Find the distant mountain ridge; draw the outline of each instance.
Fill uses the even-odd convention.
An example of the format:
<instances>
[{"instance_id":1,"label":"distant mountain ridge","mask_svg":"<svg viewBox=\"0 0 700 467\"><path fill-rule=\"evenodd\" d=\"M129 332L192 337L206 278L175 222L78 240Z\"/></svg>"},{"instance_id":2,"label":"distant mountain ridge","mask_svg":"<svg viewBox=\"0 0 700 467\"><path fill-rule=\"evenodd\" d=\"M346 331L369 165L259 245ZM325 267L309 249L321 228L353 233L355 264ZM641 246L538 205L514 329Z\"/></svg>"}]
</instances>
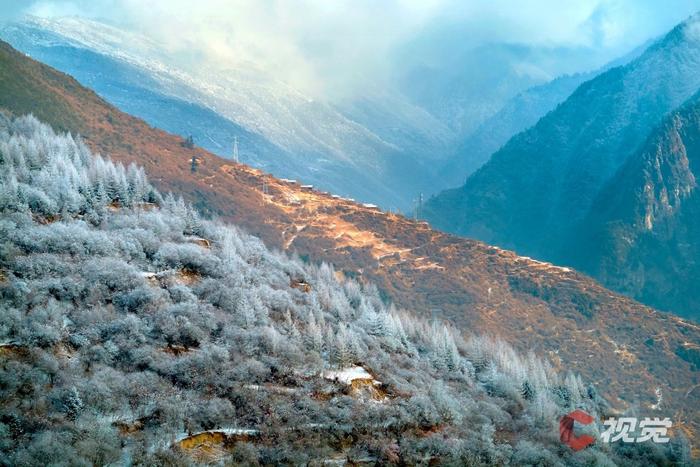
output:
<instances>
[{"instance_id":1,"label":"distant mountain ridge","mask_svg":"<svg viewBox=\"0 0 700 467\"><path fill-rule=\"evenodd\" d=\"M494 43L473 47L467 42L462 47L454 45L460 37L458 31L434 32L405 44L395 60L400 61L402 70L396 80L396 86L413 102L425 109L450 128L460 140L475 131L481 123L496 113L513 95L549 80L541 73L532 73L518 66L519 62L527 62L533 55L537 55L537 50L520 44ZM433 34L447 34L441 40L450 45L436 50L434 44L435 38Z\"/></svg>"},{"instance_id":2,"label":"distant mountain ridge","mask_svg":"<svg viewBox=\"0 0 700 467\"><path fill-rule=\"evenodd\" d=\"M560 76L546 83L534 86L519 93L507 101L500 110L480 124L477 128L458 144L456 153L447 158L440 172L446 186L461 186L466 178L487 162L489 157L498 150L514 135L535 125L538 120L554 109L574 92L578 86L611 68L624 65L638 57L652 42L647 43L634 49L630 52L598 69L591 71Z\"/></svg>"},{"instance_id":3,"label":"distant mountain ridge","mask_svg":"<svg viewBox=\"0 0 700 467\"><path fill-rule=\"evenodd\" d=\"M460 52L461 66L451 62L443 69L418 64L393 86L368 86L361 95L330 102L320 102L250 67L221 72L209 70L196 77L168 64L170 59L152 40L103 23L76 18L47 19L31 17L0 28L0 36L21 50L75 77L112 103L162 129L184 136L192 134L198 144L224 157L231 157L234 136L239 138L241 160L281 177L301 180L339 194L405 211L412 209L420 192L429 195L462 182L467 173L479 167L503 142L548 111L572 92L580 76L566 76L536 87L550 78L527 63L562 55L562 51L533 49L515 44L492 44ZM472 84L464 83L464 69L473 69L488 56L496 70L483 70ZM412 82L428 86L414 88Z\"/></svg>"},{"instance_id":4,"label":"distant mountain ridge","mask_svg":"<svg viewBox=\"0 0 700 467\"><path fill-rule=\"evenodd\" d=\"M700 16L696 15L676 28L628 65L612 69L583 84L563 103L528 130L515 136L460 188L446 191L429 201L423 214L437 227L464 235L471 236L531 255L548 258L586 215L598 191L644 140L665 114L681 104L700 88L700 36L697 32Z\"/></svg>"},{"instance_id":5,"label":"distant mountain ridge","mask_svg":"<svg viewBox=\"0 0 700 467\"><path fill-rule=\"evenodd\" d=\"M197 144L225 157L231 155L235 136L239 138L241 157L245 159L259 153L266 158L284 158L283 149L275 146L260 135L251 132L205 107L160 92L157 80L144 69L115 59L72 43L62 36L29 23L9 24L0 29L0 34L20 50L59 69L70 69L71 75L127 112L139 115L151 124L182 136L197 135Z\"/></svg>"},{"instance_id":6,"label":"distant mountain ridge","mask_svg":"<svg viewBox=\"0 0 700 467\"><path fill-rule=\"evenodd\" d=\"M337 108L327 103L317 101L284 84L256 74L254 70L211 71L198 78L169 66L156 45L145 38L101 23L73 18L52 21L38 18L30 18L22 22L7 25L0 31L0 35L20 49L71 74L123 109L146 119L149 123L184 136L192 133L200 145L225 157L231 157L234 136L239 137L242 160L279 176L298 179L341 194L391 207L408 208L416 194L436 184L430 160L443 156L452 132L425 111L410 104L399 96L375 95L370 106L359 102Z\"/></svg>"},{"instance_id":7,"label":"distant mountain ridge","mask_svg":"<svg viewBox=\"0 0 700 467\"><path fill-rule=\"evenodd\" d=\"M497 113L487 119L457 147L456 154L449 158L441 171L446 181L449 186L459 186L464 183L466 179L488 161L489 157L495 152L514 135L537 123L537 121L569 96L580 84L593 77L595 73L586 73L560 77L550 82L527 89L508 101Z\"/></svg>"}]
</instances>

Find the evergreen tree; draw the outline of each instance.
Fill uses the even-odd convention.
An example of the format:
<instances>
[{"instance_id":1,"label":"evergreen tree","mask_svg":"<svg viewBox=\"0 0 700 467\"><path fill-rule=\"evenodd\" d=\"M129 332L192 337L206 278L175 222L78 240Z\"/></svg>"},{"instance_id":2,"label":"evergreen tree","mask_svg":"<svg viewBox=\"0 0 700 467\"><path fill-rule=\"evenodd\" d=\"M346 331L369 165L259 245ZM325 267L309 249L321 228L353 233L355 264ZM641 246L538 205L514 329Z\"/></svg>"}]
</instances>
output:
<instances>
[{"instance_id":1,"label":"evergreen tree","mask_svg":"<svg viewBox=\"0 0 700 467\"><path fill-rule=\"evenodd\" d=\"M106 206L109 202L110 199L103 182L99 179L95 184L95 188L91 201L92 205L96 208L100 208Z\"/></svg>"},{"instance_id":2,"label":"evergreen tree","mask_svg":"<svg viewBox=\"0 0 700 467\"><path fill-rule=\"evenodd\" d=\"M678 429L671 440L670 446L671 452L671 459L677 466L689 466L693 465L692 458L691 446L689 441L682 429Z\"/></svg>"},{"instance_id":3,"label":"evergreen tree","mask_svg":"<svg viewBox=\"0 0 700 467\"><path fill-rule=\"evenodd\" d=\"M388 334L386 320L384 315L373 311L367 313L366 317L368 324L368 329L369 333L375 336L385 336Z\"/></svg>"},{"instance_id":4,"label":"evergreen tree","mask_svg":"<svg viewBox=\"0 0 700 467\"><path fill-rule=\"evenodd\" d=\"M535 390L531 384L528 382L530 381L524 380L521 386L521 394L523 398L527 401L532 401L534 398L536 394Z\"/></svg>"},{"instance_id":5,"label":"evergreen tree","mask_svg":"<svg viewBox=\"0 0 700 467\"><path fill-rule=\"evenodd\" d=\"M195 210L190 207L184 209L185 215L185 224L183 233L186 235L197 235L201 234L201 222L199 216Z\"/></svg>"},{"instance_id":6,"label":"evergreen tree","mask_svg":"<svg viewBox=\"0 0 700 467\"><path fill-rule=\"evenodd\" d=\"M82 411L83 409L83 402L77 389L73 385L64 396L62 401L65 413L69 420L75 420Z\"/></svg>"},{"instance_id":7,"label":"evergreen tree","mask_svg":"<svg viewBox=\"0 0 700 467\"><path fill-rule=\"evenodd\" d=\"M298 329L296 325L292 319L290 311L286 309L285 316L285 329L288 335L296 342L301 342L301 334Z\"/></svg>"},{"instance_id":8,"label":"evergreen tree","mask_svg":"<svg viewBox=\"0 0 700 467\"><path fill-rule=\"evenodd\" d=\"M308 323L305 330L304 336L304 340L307 347L311 350L319 353L323 350L324 342L323 334L321 329L319 325L317 324L313 314L312 314Z\"/></svg>"},{"instance_id":9,"label":"evergreen tree","mask_svg":"<svg viewBox=\"0 0 700 467\"><path fill-rule=\"evenodd\" d=\"M346 337L341 329L334 337L331 343L332 349L330 354L331 358L331 363L339 367L346 367L352 363L351 355L347 347Z\"/></svg>"},{"instance_id":10,"label":"evergreen tree","mask_svg":"<svg viewBox=\"0 0 700 467\"><path fill-rule=\"evenodd\" d=\"M582 396L585 392L582 387L580 380L573 373L569 372L568 373L564 381L564 385L567 390L570 397L571 403L575 405L580 401Z\"/></svg>"}]
</instances>

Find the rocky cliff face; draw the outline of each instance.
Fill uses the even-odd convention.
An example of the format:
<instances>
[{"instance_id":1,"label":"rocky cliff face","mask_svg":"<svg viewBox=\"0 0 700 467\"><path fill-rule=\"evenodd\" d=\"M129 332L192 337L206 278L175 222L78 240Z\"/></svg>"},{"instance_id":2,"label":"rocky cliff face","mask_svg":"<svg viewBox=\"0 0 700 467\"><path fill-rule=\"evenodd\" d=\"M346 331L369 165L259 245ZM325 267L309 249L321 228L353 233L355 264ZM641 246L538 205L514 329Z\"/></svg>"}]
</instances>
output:
<instances>
[{"instance_id":1,"label":"rocky cliff face","mask_svg":"<svg viewBox=\"0 0 700 467\"><path fill-rule=\"evenodd\" d=\"M560 253L560 258L593 275L612 288L637 298L661 309L671 310L696 319L700 317L700 295L695 289L694 282L698 275L697 257L700 252L700 232L697 226L698 212L697 175L700 168L700 99L696 97L671 115L650 137L639 152L631 158L601 192L591 211L566 249Z\"/></svg>"}]
</instances>

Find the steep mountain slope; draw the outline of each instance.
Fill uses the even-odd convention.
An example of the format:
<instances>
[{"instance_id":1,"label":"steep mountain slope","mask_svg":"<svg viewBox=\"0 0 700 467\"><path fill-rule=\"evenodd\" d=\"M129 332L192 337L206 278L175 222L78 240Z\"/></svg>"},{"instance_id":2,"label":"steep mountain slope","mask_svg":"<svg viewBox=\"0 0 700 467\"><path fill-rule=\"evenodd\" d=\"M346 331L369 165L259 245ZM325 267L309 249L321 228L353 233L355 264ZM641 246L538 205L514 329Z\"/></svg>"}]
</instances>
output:
<instances>
[{"instance_id":1,"label":"steep mountain slope","mask_svg":"<svg viewBox=\"0 0 700 467\"><path fill-rule=\"evenodd\" d=\"M123 110L143 118L153 125L178 134L193 134L198 144L224 157L230 157L233 137L239 135L244 161L279 176L298 179L346 195L392 207L407 208L417 192L434 184L432 166L427 159L444 155L447 151L441 149L453 137L444 125L398 96L377 96L371 108L358 101L338 109L334 105L316 100L251 68L226 71L202 70L197 77L169 65L168 58L159 53L159 46L142 37L98 22L69 18L52 21L29 17L25 22L7 25L0 35L17 48L71 75ZM197 123L204 112L212 126ZM156 107L145 106L144 101L158 102ZM382 115L369 115L369 110Z\"/></svg>"},{"instance_id":2,"label":"steep mountain slope","mask_svg":"<svg viewBox=\"0 0 700 467\"><path fill-rule=\"evenodd\" d=\"M560 461L560 465L631 464L630 457L649 465L687 457L687 444L657 445L650 441L633 449L595 445L581 453L560 449L558 418L578 407L599 418L607 410L603 401L575 375L561 376L535 357L522 358L504 343L476 336L464 341L452 327L430 322L384 304L373 287L338 279L328 265L312 266L268 250L258 241L229 226L202 220L184 203L154 191L141 169L94 157L85 146L66 135L57 135L30 116L10 121L0 115L1 218L0 313L0 451L3 465L41 465L58 461L72 465L182 465L189 459L207 463L315 464L357 462L413 465L417 463L487 465Z\"/></svg>"},{"instance_id":3,"label":"steep mountain slope","mask_svg":"<svg viewBox=\"0 0 700 467\"><path fill-rule=\"evenodd\" d=\"M61 36L29 23L5 24L0 30L0 35L17 49L57 69L67 71L82 84L92 89L113 104L124 111L138 116L154 126L184 137L193 135L198 145L224 157L231 157L235 136L240 140L240 159L246 161L258 157L264 160L291 158L280 148L275 146L258 134L252 133L205 107L158 92L158 82L143 69L75 45Z\"/></svg>"},{"instance_id":4,"label":"steep mountain slope","mask_svg":"<svg viewBox=\"0 0 700 467\"><path fill-rule=\"evenodd\" d=\"M450 157L441 171L447 186L461 186L470 175L487 162L490 156L499 149L512 137L518 133L536 124L538 120L562 102L566 100L580 84L594 77L598 73L586 73L584 74L566 75L544 84L532 87L518 94L506 102L501 109L482 123L459 144L456 154Z\"/></svg>"},{"instance_id":5,"label":"steep mountain slope","mask_svg":"<svg viewBox=\"0 0 700 467\"><path fill-rule=\"evenodd\" d=\"M460 21L442 21L425 27L393 51L390 58L393 81L396 88L415 103L452 129L460 140L464 139L520 92L549 81L555 76L574 73L594 68L591 51L584 48L561 48L506 42L485 42L474 37L470 28Z\"/></svg>"},{"instance_id":6,"label":"steep mountain slope","mask_svg":"<svg viewBox=\"0 0 700 467\"><path fill-rule=\"evenodd\" d=\"M659 124L665 114L681 104L700 88L700 15L696 15L677 27L630 64L610 70L583 84L563 103L529 130L514 137L459 189L447 191L430 201L424 215L437 227L515 249L526 254L548 259L574 227L583 219L600 189L630 155L636 151L653 127Z\"/></svg>"},{"instance_id":7,"label":"steep mountain slope","mask_svg":"<svg viewBox=\"0 0 700 467\"><path fill-rule=\"evenodd\" d=\"M674 311L684 316L700 319L700 292L695 281L700 275L700 231L697 226L700 213L700 197L697 191L697 182L700 172L700 96L696 96L680 109L670 115L658 129L653 132L640 151L629 159L601 192L573 241L559 256L596 277L609 286L661 309Z\"/></svg>"},{"instance_id":8,"label":"steep mountain slope","mask_svg":"<svg viewBox=\"0 0 700 467\"><path fill-rule=\"evenodd\" d=\"M674 317L665 315L609 291L585 276L473 241L442 234L421 223L283 181L246 166L225 161L201 149L183 147L181 138L153 129L140 120L120 112L64 74L36 62L0 42L0 106L17 114L32 113L54 127L80 134L91 148L124 163L135 162L143 166L158 189L180 193L206 214L216 214L261 237L269 247L298 252L304 259L333 263L341 275L374 281L382 294L391 298L397 305L448 319L462 329L478 329L501 336L521 350L531 349L552 359L558 368L574 368L598 387L618 408L636 402L645 412L657 403L656 388L663 393L662 413L696 431L700 393L697 389L699 327ZM199 160L195 174L189 168L193 154Z\"/></svg>"},{"instance_id":9,"label":"steep mountain slope","mask_svg":"<svg viewBox=\"0 0 700 467\"><path fill-rule=\"evenodd\" d=\"M441 171L445 186L461 186L467 177L484 164L492 154L502 147L511 137L535 125L539 119L554 109L568 98L579 85L614 67L625 65L639 56L652 43L650 41L602 67L598 70L561 76L544 84L538 85L521 92L506 102L500 110L480 124L478 128L457 145L456 153L447 159Z\"/></svg>"}]
</instances>

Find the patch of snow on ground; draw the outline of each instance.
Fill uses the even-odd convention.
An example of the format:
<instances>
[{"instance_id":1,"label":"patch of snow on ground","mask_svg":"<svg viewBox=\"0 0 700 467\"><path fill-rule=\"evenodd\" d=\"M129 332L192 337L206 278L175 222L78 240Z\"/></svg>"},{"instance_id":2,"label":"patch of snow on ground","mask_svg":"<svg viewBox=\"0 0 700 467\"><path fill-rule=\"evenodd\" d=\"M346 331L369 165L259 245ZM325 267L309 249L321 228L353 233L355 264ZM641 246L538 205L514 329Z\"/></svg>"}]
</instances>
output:
<instances>
[{"instance_id":1,"label":"patch of snow on ground","mask_svg":"<svg viewBox=\"0 0 700 467\"><path fill-rule=\"evenodd\" d=\"M373 376L364 368L360 366L354 366L345 368L337 370L328 370L323 372L323 377L329 380L341 382L349 386L354 380L361 379L366 379L373 380L373 384L380 384L378 381L374 380Z\"/></svg>"}]
</instances>

